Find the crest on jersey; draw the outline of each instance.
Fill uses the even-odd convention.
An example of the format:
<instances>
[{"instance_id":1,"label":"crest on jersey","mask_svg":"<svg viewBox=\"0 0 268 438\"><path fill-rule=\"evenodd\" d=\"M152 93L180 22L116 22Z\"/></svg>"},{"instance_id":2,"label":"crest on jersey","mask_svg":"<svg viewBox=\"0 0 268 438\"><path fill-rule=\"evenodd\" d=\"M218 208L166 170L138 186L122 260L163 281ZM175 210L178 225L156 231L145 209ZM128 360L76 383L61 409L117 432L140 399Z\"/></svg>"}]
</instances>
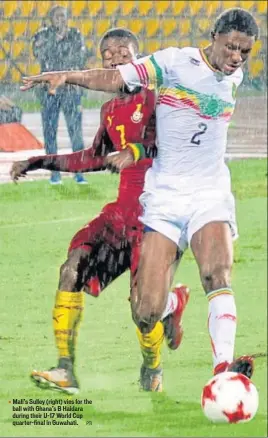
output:
<instances>
[{"instance_id":1,"label":"crest on jersey","mask_svg":"<svg viewBox=\"0 0 268 438\"><path fill-rule=\"evenodd\" d=\"M136 109L134 113L132 114L131 119L133 123L138 123L142 120L143 116L143 113L139 110L141 110L141 106L143 105L139 104L138 104Z\"/></svg>"},{"instance_id":2,"label":"crest on jersey","mask_svg":"<svg viewBox=\"0 0 268 438\"><path fill-rule=\"evenodd\" d=\"M236 97L236 95L237 87L235 83L233 83L232 88L232 98L235 99Z\"/></svg>"}]
</instances>

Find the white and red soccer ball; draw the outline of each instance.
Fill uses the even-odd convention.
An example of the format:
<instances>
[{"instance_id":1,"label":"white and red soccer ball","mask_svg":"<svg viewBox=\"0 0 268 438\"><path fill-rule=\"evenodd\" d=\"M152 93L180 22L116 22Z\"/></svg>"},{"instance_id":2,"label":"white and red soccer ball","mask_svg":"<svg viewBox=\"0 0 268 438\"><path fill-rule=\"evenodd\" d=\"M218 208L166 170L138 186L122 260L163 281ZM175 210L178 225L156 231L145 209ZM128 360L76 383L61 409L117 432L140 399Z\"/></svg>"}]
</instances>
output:
<instances>
[{"instance_id":1,"label":"white and red soccer ball","mask_svg":"<svg viewBox=\"0 0 268 438\"><path fill-rule=\"evenodd\" d=\"M201 403L202 409L206 417L212 422L231 423L240 423L250 421L255 415L257 411L259 402L258 392L252 381L242 374L231 372L225 372L217 375L210 379L203 389L201 397Z\"/></svg>"}]
</instances>

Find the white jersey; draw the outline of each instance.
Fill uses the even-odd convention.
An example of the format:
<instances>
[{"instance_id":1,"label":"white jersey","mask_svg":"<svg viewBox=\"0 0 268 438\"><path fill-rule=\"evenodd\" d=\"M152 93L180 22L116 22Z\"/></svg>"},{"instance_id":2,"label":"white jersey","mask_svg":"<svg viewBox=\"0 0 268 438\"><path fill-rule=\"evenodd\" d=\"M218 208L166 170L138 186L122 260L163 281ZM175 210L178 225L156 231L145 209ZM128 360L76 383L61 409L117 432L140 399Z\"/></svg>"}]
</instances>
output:
<instances>
[{"instance_id":1,"label":"white jersey","mask_svg":"<svg viewBox=\"0 0 268 438\"><path fill-rule=\"evenodd\" d=\"M237 88L243 80L243 74L240 68L230 76L218 72L209 65L203 52L197 48L188 47L182 49L171 47L157 52L150 56L139 59L133 63L122 66L118 66L124 81L131 91L137 86L153 87L158 90L158 98L156 110L158 155L154 160L152 168L147 171L145 186L146 192L168 190L169 194L174 190L185 194L211 187L223 190L230 191L230 177L228 169L224 161L224 156L226 149L228 125L235 106L235 97Z\"/></svg>"}]
</instances>

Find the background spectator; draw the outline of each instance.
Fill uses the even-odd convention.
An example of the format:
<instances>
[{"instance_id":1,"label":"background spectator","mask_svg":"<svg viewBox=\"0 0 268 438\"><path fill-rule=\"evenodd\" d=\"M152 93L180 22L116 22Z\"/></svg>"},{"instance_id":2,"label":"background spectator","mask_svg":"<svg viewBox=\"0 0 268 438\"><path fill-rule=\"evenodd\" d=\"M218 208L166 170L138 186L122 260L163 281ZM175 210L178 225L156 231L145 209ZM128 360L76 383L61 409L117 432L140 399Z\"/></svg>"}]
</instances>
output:
<instances>
[{"instance_id":1,"label":"background spectator","mask_svg":"<svg viewBox=\"0 0 268 438\"><path fill-rule=\"evenodd\" d=\"M41 72L83 69L85 65L87 56L83 38L79 30L75 28L68 28L67 9L61 6L56 5L49 11L48 16L52 25L38 30L33 38L33 53L40 63L41 68ZM82 92L80 87L69 85L64 86L54 95L49 95L46 86L40 86L37 92L42 108L41 112L46 154L57 154L57 133L60 109L63 111L65 118L72 146L73 151L78 151L84 148L82 133L82 109L81 102ZM51 184L57 184L61 183L61 177L59 172L52 172L50 180ZM75 177L76 183L87 183L82 174L76 173Z\"/></svg>"},{"instance_id":2,"label":"background spectator","mask_svg":"<svg viewBox=\"0 0 268 438\"><path fill-rule=\"evenodd\" d=\"M0 96L0 124L13 123L20 123L22 118L22 110L13 103L10 99L5 96Z\"/></svg>"}]
</instances>

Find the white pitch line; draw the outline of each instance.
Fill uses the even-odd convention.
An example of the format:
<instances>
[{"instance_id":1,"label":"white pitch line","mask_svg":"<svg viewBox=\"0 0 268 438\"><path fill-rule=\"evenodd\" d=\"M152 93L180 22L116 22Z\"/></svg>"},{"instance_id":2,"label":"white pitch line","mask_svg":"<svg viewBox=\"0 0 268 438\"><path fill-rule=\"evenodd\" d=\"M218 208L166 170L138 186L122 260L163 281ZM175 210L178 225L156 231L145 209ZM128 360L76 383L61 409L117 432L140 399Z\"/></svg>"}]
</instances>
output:
<instances>
[{"instance_id":1,"label":"white pitch line","mask_svg":"<svg viewBox=\"0 0 268 438\"><path fill-rule=\"evenodd\" d=\"M38 225L43 225L56 223L67 222L73 222L78 221L84 219L86 223L86 219L83 217L74 217L72 218L66 218L50 220L46 221L42 221L31 223L16 223L12 224L0 225L0 229L13 228L18 228L31 226Z\"/></svg>"}]
</instances>

